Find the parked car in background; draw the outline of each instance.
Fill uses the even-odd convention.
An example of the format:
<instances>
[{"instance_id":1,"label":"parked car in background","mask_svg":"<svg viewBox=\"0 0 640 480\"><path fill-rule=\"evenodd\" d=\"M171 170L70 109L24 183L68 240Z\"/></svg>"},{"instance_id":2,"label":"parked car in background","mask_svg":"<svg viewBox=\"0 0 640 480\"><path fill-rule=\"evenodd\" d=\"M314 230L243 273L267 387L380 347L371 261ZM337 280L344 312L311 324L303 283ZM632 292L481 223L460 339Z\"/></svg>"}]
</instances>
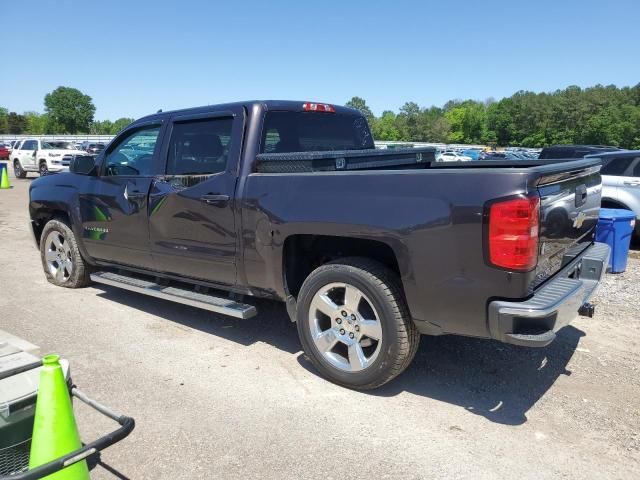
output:
<instances>
[{"instance_id":1,"label":"parked car in background","mask_svg":"<svg viewBox=\"0 0 640 480\"><path fill-rule=\"evenodd\" d=\"M539 156L539 159L554 159L577 158L581 158L589 155L621 150L619 148L611 146L589 145L557 145L543 148Z\"/></svg>"},{"instance_id":2,"label":"parked car in background","mask_svg":"<svg viewBox=\"0 0 640 480\"><path fill-rule=\"evenodd\" d=\"M69 164L74 155L86 155L86 153L80 150L72 150L56 148L48 142L38 139L25 139L20 143L19 148L12 150L11 158L16 178L25 178L28 172L39 172L41 176L64 171L68 171Z\"/></svg>"},{"instance_id":3,"label":"parked car in background","mask_svg":"<svg viewBox=\"0 0 640 480\"><path fill-rule=\"evenodd\" d=\"M601 170L603 190L602 195L602 208L619 208L631 210L636 214L636 225L635 234L640 236L640 150L633 151L619 151L587 156L587 158L600 158L603 166Z\"/></svg>"},{"instance_id":4,"label":"parked car in background","mask_svg":"<svg viewBox=\"0 0 640 480\"><path fill-rule=\"evenodd\" d=\"M462 155L471 158L471 160L475 161L480 159L481 152L478 150L472 149L469 149L462 151Z\"/></svg>"},{"instance_id":5,"label":"parked car in background","mask_svg":"<svg viewBox=\"0 0 640 480\"><path fill-rule=\"evenodd\" d=\"M448 162L452 161L455 162L468 161L472 161L471 157L463 155L454 151L445 151L436 155L436 161L441 162Z\"/></svg>"},{"instance_id":6,"label":"parked car in background","mask_svg":"<svg viewBox=\"0 0 640 480\"><path fill-rule=\"evenodd\" d=\"M506 157L506 153L504 152L493 151L489 151L487 152L483 152L480 156L479 160L504 160Z\"/></svg>"},{"instance_id":7,"label":"parked car in background","mask_svg":"<svg viewBox=\"0 0 640 480\"><path fill-rule=\"evenodd\" d=\"M85 152L90 154L93 155L97 155L104 150L105 146L103 143L89 143L84 149Z\"/></svg>"},{"instance_id":8,"label":"parked car in background","mask_svg":"<svg viewBox=\"0 0 640 480\"><path fill-rule=\"evenodd\" d=\"M9 160L10 156L10 146L4 144L0 144L0 160Z\"/></svg>"}]
</instances>

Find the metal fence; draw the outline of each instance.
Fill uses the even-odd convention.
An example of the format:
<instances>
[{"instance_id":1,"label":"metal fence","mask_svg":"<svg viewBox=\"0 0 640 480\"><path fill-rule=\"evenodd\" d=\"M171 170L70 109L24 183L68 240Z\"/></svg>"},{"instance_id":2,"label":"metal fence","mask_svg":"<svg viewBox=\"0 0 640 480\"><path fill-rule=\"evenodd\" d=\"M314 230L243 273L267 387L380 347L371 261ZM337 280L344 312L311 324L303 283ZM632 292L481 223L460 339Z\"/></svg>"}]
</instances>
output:
<instances>
[{"instance_id":1,"label":"metal fence","mask_svg":"<svg viewBox=\"0 0 640 480\"><path fill-rule=\"evenodd\" d=\"M87 134L69 135L20 135L0 134L0 143L28 138L32 139L51 140L60 140L76 142L102 143L107 144L114 138L114 135L91 135ZM376 148L386 149L391 148L416 147L416 148L425 147L433 147L440 151L449 150L453 150L476 149L480 150L488 148L484 145L447 144L441 143L419 142L387 141L375 141ZM539 151L539 149L525 149L528 150L534 150Z\"/></svg>"},{"instance_id":2,"label":"metal fence","mask_svg":"<svg viewBox=\"0 0 640 480\"><path fill-rule=\"evenodd\" d=\"M28 139L54 140L78 142L103 143L107 144L115 137L112 135L91 135L87 134L69 135L58 134L44 135L22 135L0 134L0 143L5 142L30 138ZM449 145L442 143L416 142L390 141L375 141L376 147L384 149L388 148L415 147L434 147L440 150L444 150L448 148L485 148L481 145Z\"/></svg>"},{"instance_id":3,"label":"metal fence","mask_svg":"<svg viewBox=\"0 0 640 480\"><path fill-rule=\"evenodd\" d=\"M24 139L40 139L46 141L58 140L63 141L82 142L86 141L92 143L107 143L113 139L114 135L91 135L87 134L69 135L22 135L0 134L0 143L5 142Z\"/></svg>"}]
</instances>

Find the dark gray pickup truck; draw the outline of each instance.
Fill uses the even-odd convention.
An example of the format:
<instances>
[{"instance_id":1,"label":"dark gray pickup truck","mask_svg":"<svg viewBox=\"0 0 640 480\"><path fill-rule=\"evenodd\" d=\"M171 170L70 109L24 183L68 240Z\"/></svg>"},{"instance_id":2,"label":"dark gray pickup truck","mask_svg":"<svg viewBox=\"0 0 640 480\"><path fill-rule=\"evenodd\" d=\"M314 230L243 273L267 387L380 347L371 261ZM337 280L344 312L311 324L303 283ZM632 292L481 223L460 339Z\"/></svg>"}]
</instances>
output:
<instances>
[{"instance_id":1,"label":"dark gray pickup truck","mask_svg":"<svg viewBox=\"0 0 640 480\"><path fill-rule=\"evenodd\" d=\"M296 322L303 349L321 373L336 383L359 389L375 388L395 377L409 365L418 347L420 335L454 334L488 338L523 346L547 346L555 337L555 333L578 315L594 313L588 301L604 272L609 253L608 247L592 241L600 204L601 184L599 160L553 161L436 162L433 149L376 150L366 121L359 111L325 104L287 101L251 101L160 113L142 118L120 133L98 157L78 156L71 161L70 172L40 178L31 183L29 205L33 231L48 281L71 289L97 282L245 319L258 313L249 300L253 295L285 302L291 319Z\"/></svg>"}]
</instances>

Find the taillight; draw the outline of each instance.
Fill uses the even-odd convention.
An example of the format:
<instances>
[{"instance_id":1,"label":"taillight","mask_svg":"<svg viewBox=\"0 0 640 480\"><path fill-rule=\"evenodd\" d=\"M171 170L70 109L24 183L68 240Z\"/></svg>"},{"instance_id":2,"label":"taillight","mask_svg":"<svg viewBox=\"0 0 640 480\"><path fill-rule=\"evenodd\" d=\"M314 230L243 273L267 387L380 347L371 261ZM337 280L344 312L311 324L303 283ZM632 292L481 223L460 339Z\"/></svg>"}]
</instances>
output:
<instances>
[{"instance_id":1,"label":"taillight","mask_svg":"<svg viewBox=\"0 0 640 480\"><path fill-rule=\"evenodd\" d=\"M304 103L303 106L303 111L328 112L332 113L336 111L335 110L333 106L328 104L314 103Z\"/></svg>"},{"instance_id":2,"label":"taillight","mask_svg":"<svg viewBox=\"0 0 640 480\"><path fill-rule=\"evenodd\" d=\"M498 267L511 270L524 271L532 270L536 266L538 258L539 226L539 219L540 199L537 195L532 197L511 199L491 204L489 211L488 246L490 263Z\"/></svg>"}]
</instances>

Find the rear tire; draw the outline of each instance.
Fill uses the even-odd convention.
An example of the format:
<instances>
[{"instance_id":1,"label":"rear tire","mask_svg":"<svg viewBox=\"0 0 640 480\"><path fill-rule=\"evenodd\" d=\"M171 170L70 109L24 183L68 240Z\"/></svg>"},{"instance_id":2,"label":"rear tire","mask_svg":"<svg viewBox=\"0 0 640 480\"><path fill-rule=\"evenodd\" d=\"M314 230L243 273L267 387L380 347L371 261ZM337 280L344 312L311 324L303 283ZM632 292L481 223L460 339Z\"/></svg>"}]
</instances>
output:
<instances>
[{"instance_id":1,"label":"rear tire","mask_svg":"<svg viewBox=\"0 0 640 480\"><path fill-rule=\"evenodd\" d=\"M324 377L342 386L359 390L374 389L388 382L404 371L414 358L419 344L420 336L411 318L397 275L382 264L366 258L351 257L338 260L319 267L310 274L301 287L297 307L297 328L304 351L314 365Z\"/></svg>"},{"instance_id":2,"label":"rear tire","mask_svg":"<svg viewBox=\"0 0 640 480\"><path fill-rule=\"evenodd\" d=\"M86 264L80 253L74 233L68 225L60 220L56 219L48 222L43 229L40 241L41 260L47 280L54 285L69 288L81 288L91 284L90 275L90 266Z\"/></svg>"},{"instance_id":3,"label":"rear tire","mask_svg":"<svg viewBox=\"0 0 640 480\"><path fill-rule=\"evenodd\" d=\"M45 176L49 174L48 166L47 165L46 161L41 161L39 165L39 172L40 176Z\"/></svg>"},{"instance_id":4,"label":"rear tire","mask_svg":"<svg viewBox=\"0 0 640 480\"><path fill-rule=\"evenodd\" d=\"M24 179L27 175L27 172L23 169L18 159L14 159L14 174L16 178Z\"/></svg>"}]
</instances>

